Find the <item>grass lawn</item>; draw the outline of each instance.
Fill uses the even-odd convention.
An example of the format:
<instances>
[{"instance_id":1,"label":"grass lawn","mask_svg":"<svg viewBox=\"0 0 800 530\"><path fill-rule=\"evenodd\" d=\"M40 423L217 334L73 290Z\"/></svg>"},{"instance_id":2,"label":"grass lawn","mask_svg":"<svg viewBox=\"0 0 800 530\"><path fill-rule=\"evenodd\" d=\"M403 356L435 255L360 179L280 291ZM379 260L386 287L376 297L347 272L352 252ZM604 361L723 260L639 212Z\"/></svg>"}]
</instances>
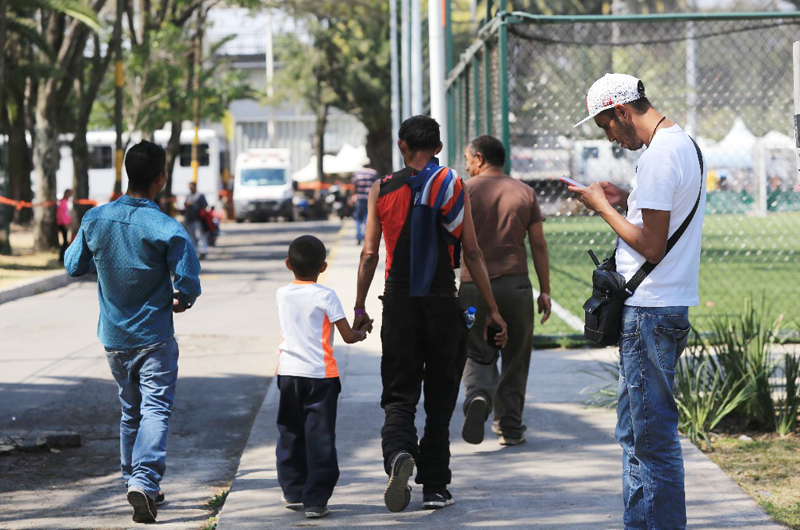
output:
<instances>
[{"instance_id":1,"label":"grass lawn","mask_svg":"<svg viewBox=\"0 0 800 530\"><path fill-rule=\"evenodd\" d=\"M719 437L714 440L714 451L706 454L762 506L775 520L794 529L800 529L800 436L780 438L773 434L759 436L751 441L742 441L735 437Z\"/></svg>"},{"instance_id":2,"label":"grass lawn","mask_svg":"<svg viewBox=\"0 0 800 530\"><path fill-rule=\"evenodd\" d=\"M744 297L752 296L758 300L764 295L774 315L783 313L787 322L800 322L800 307L794 302L800 298L800 237L800 214L774 214L761 218L742 215L706 215L704 222L700 278L700 305L689 310L694 327L702 330L707 328L709 316L719 312L731 314L740 312ZM548 218L544 225L551 260L551 291L553 299L582 320L583 314L582 305L591 293L591 273L594 266L586 250L592 248L600 259L609 256L614 249L615 239L611 230L603 220L596 216L565 216ZM543 326L537 325L536 334L573 334L577 332L560 319L551 317L552 321ZM533 286L538 286L532 265L530 269Z\"/></svg>"}]
</instances>

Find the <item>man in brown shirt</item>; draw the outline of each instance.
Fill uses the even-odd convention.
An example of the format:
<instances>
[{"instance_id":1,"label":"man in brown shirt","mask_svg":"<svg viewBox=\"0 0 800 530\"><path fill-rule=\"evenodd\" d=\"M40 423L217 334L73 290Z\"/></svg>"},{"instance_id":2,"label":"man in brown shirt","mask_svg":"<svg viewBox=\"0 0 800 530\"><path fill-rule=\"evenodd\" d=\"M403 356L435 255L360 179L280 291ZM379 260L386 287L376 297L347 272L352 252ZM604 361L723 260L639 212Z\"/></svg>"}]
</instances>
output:
<instances>
[{"instance_id":1,"label":"man in brown shirt","mask_svg":"<svg viewBox=\"0 0 800 530\"><path fill-rule=\"evenodd\" d=\"M490 410L494 411L493 430L502 445L516 445L525 441L522 417L532 346L533 322L533 294L528 274L527 237L539 283L538 312L543 315L542 324L549 318L551 308L548 251L543 229L543 217L532 188L504 174L505 150L500 140L490 136L479 136L465 150L466 168L471 177L465 184L472 207L472 214L479 247L484 255L493 293L503 319L508 323L508 342L501 352L501 370L497 368L498 349L487 344L483 337L486 309L467 269L462 268L461 285L459 295L462 307L474 306L477 310L475 324L468 338L468 358L463 377L466 389L465 418L462 436L467 443L480 444L484 437L484 425Z\"/></svg>"}]
</instances>

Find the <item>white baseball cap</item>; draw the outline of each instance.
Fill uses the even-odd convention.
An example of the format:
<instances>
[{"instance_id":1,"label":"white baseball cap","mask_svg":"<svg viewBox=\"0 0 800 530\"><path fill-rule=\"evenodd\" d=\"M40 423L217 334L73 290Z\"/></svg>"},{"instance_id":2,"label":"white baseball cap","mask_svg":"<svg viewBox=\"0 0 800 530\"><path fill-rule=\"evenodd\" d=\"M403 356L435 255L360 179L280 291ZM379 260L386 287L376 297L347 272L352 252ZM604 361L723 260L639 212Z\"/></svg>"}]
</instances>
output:
<instances>
[{"instance_id":1,"label":"white baseball cap","mask_svg":"<svg viewBox=\"0 0 800 530\"><path fill-rule=\"evenodd\" d=\"M587 93L586 106L589 116L578 122L572 127L577 127L596 116L603 111L612 108L617 105L628 103L639 99L645 96L645 89L641 80L631 75L615 73L607 73L593 84Z\"/></svg>"}]
</instances>

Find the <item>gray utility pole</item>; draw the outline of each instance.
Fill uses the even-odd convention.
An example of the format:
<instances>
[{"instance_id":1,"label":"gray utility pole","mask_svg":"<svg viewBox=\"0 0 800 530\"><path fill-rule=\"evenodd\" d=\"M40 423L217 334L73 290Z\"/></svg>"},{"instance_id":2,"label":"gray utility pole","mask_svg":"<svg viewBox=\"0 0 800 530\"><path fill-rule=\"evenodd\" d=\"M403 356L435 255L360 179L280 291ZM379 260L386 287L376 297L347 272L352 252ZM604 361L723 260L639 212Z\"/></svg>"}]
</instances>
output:
<instances>
[{"instance_id":1,"label":"gray utility pole","mask_svg":"<svg viewBox=\"0 0 800 530\"><path fill-rule=\"evenodd\" d=\"M795 128L796 150L796 163L798 170L798 179L795 183L800 184L800 41L793 43L793 66L794 88L794 120Z\"/></svg>"},{"instance_id":2,"label":"gray utility pole","mask_svg":"<svg viewBox=\"0 0 800 530\"><path fill-rule=\"evenodd\" d=\"M411 104L411 111L412 115L418 115L422 113L423 103L423 83L422 50L421 15L421 0L411 0L411 67L412 71Z\"/></svg>"},{"instance_id":3,"label":"gray utility pole","mask_svg":"<svg viewBox=\"0 0 800 530\"><path fill-rule=\"evenodd\" d=\"M411 116L411 77L410 44L410 0L401 0L401 75L402 97L402 118L403 120Z\"/></svg>"},{"instance_id":4,"label":"gray utility pole","mask_svg":"<svg viewBox=\"0 0 800 530\"><path fill-rule=\"evenodd\" d=\"M431 116L440 124L441 140L444 146L448 146L447 133L447 117L445 97L445 54L444 23L446 19L443 2L429 0L428 9L429 47ZM442 166L449 166L448 151L445 147L438 156Z\"/></svg>"},{"instance_id":5,"label":"gray utility pole","mask_svg":"<svg viewBox=\"0 0 800 530\"><path fill-rule=\"evenodd\" d=\"M400 153L397 146L398 134L400 123L400 104L399 81L399 60L398 56L397 21L397 0L389 0L390 4L390 42L391 74L391 104L392 126L392 171L397 171L402 168L401 163Z\"/></svg>"},{"instance_id":6,"label":"gray utility pole","mask_svg":"<svg viewBox=\"0 0 800 530\"><path fill-rule=\"evenodd\" d=\"M269 100L268 137L268 144L271 148L276 146L274 143L275 130L274 111L274 103L272 99L274 95L274 66L272 14L271 9L267 9L267 16L266 41L265 57L266 73L266 94Z\"/></svg>"},{"instance_id":7,"label":"gray utility pole","mask_svg":"<svg viewBox=\"0 0 800 530\"><path fill-rule=\"evenodd\" d=\"M697 104L696 55L697 44L696 35L696 27L694 21L688 21L686 29L687 40L686 41L686 79L687 101L686 133L693 137L697 135L697 129L696 108Z\"/></svg>"},{"instance_id":8,"label":"gray utility pole","mask_svg":"<svg viewBox=\"0 0 800 530\"><path fill-rule=\"evenodd\" d=\"M113 195L114 200L122 194L122 165L124 156L122 139L124 70L122 46L121 40L122 28L122 19L124 12L124 4L125 0L116 0L116 18L114 27L115 49L115 113L114 117L116 136L115 163L115 181Z\"/></svg>"}]
</instances>

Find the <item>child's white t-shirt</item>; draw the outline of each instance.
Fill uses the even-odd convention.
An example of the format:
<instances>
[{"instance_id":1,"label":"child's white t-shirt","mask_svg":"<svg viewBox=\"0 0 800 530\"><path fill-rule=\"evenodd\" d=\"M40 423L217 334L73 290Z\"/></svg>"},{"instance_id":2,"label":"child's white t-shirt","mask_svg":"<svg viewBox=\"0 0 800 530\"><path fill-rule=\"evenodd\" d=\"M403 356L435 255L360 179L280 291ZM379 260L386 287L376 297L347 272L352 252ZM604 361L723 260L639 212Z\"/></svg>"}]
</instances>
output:
<instances>
[{"instance_id":1,"label":"child's white t-shirt","mask_svg":"<svg viewBox=\"0 0 800 530\"><path fill-rule=\"evenodd\" d=\"M339 376L336 361L333 356L334 323L346 317L340 301L333 290L313 282L295 280L290 284L279 289L276 295L279 319L282 332L282 341L279 347L280 351L278 374L283 375L313 378L331 378Z\"/></svg>"}]
</instances>

